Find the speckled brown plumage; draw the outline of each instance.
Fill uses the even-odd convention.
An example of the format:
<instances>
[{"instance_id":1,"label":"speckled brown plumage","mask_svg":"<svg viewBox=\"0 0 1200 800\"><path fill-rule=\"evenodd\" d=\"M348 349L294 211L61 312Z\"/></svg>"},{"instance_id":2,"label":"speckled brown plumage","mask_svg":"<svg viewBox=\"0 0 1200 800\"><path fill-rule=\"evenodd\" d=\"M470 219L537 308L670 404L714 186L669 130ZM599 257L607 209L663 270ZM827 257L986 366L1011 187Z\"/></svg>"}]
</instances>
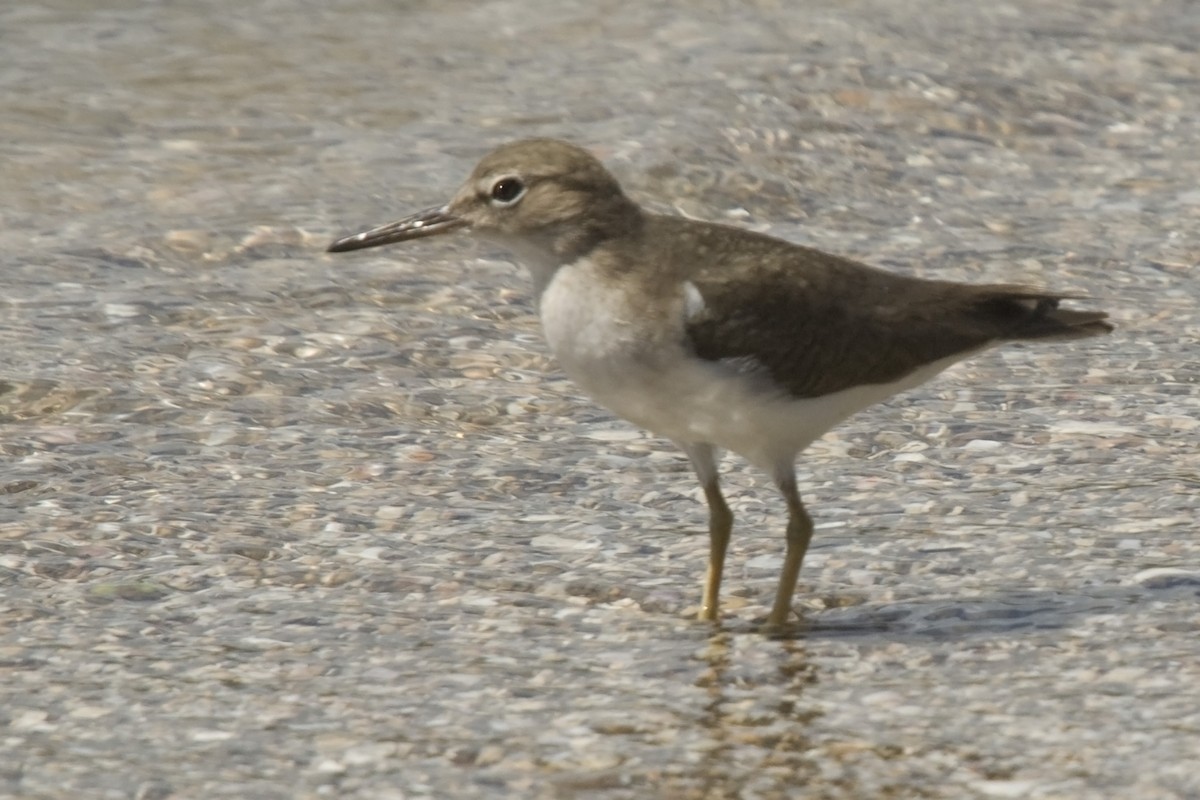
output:
<instances>
[{"instance_id":1,"label":"speckled brown plumage","mask_svg":"<svg viewBox=\"0 0 1200 800\"><path fill-rule=\"evenodd\" d=\"M645 235L689 240L690 247L678 247L674 253L687 253L692 246L709 254L703 262L679 266L700 291L705 308L687 323L687 333L697 355L708 360L749 359L794 397L815 397L863 384L890 383L926 364L1002 341L1051 338L1079 338L1111 331L1104 312L1058 309L1061 296L1019 286L966 284L918 279L880 270L851 260L735 228L655 216Z\"/></svg>"}]
</instances>

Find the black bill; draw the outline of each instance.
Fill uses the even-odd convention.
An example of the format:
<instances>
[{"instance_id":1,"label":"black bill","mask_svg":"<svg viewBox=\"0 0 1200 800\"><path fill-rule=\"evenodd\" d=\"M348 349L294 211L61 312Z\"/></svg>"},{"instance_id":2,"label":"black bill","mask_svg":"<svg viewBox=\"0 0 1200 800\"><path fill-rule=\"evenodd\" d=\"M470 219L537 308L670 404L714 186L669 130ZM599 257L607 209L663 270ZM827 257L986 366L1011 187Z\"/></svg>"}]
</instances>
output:
<instances>
[{"instance_id":1,"label":"black bill","mask_svg":"<svg viewBox=\"0 0 1200 800\"><path fill-rule=\"evenodd\" d=\"M465 221L449 213L446 206L424 210L400 220L349 236L338 239L327 248L327 252L342 252L368 248L450 232L466 225Z\"/></svg>"}]
</instances>

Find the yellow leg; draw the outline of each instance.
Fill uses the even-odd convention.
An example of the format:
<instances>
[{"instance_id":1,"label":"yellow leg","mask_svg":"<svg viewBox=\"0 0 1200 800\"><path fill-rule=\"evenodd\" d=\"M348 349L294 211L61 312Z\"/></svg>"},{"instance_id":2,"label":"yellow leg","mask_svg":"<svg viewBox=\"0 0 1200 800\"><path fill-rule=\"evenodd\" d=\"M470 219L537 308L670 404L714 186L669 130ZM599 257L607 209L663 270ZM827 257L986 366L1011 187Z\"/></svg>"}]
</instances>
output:
<instances>
[{"instance_id":1,"label":"yellow leg","mask_svg":"<svg viewBox=\"0 0 1200 800\"><path fill-rule=\"evenodd\" d=\"M718 483L715 478L703 487L709 508L710 555L699 619L710 621L717 621L719 614L719 594L726 552L732 528L733 517L720 491Z\"/></svg>"},{"instance_id":2,"label":"yellow leg","mask_svg":"<svg viewBox=\"0 0 1200 800\"><path fill-rule=\"evenodd\" d=\"M785 625L791 613L791 605L803 560L812 536L813 528L812 520L805 509L796 488L794 478L790 476L779 482L779 487L787 503L789 515L786 537L787 545L785 560L778 587L774 605L767 621L767 628L778 628Z\"/></svg>"},{"instance_id":3,"label":"yellow leg","mask_svg":"<svg viewBox=\"0 0 1200 800\"><path fill-rule=\"evenodd\" d=\"M727 547L730 539L733 517L720 491L717 464L718 451L709 443L680 443L690 459L703 488L709 510L710 554L699 619L709 621L716 621L719 617L719 596Z\"/></svg>"}]
</instances>

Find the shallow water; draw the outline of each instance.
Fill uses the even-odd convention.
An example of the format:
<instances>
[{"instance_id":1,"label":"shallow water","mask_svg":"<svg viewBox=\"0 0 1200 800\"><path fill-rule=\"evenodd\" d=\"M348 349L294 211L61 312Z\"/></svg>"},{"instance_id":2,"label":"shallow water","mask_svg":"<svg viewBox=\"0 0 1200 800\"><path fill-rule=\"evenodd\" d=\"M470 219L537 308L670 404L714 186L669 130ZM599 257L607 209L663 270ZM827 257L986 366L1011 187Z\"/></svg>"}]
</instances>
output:
<instances>
[{"instance_id":1,"label":"shallow water","mask_svg":"<svg viewBox=\"0 0 1200 800\"><path fill-rule=\"evenodd\" d=\"M1200 162L1200 19L1187 3L804 3L279 3L109 3L104 10L65 0L0 8L0 631L0 794L25 797L786 797L1102 797L1195 797L1200 574L1194 495L1200 477L1196 162ZM528 135L563 136L592 147L649 207L750 226L909 273L1060 286L1112 311L1119 333L1100 341L995 351L856 418L814 445L798 468L818 529L797 600L807 624L782 641L757 634L782 559L782 506L763 477L730 460L724 482L737 520L721 630L692 622L708 545L698 489L681 454L590 405L545 355L524 274L501 254L461 238L336 257L321 252L331 238L444 200L492 144Z\"/></svg>"}]
</instances>

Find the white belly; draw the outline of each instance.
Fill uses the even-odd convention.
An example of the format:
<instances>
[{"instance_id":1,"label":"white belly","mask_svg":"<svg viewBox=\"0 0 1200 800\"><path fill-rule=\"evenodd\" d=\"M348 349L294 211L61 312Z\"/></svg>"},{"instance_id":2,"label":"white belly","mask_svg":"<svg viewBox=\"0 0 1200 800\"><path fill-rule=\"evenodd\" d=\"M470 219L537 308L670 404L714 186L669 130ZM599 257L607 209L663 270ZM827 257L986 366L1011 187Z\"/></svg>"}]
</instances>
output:
<instances>
[{"instance_id":1,"label":"white belly","mask_svg":"<svg viewBox=\"0 0 1200 800\"><path fill-rule=\"evenodd\" d=\"M665 317L649 320L636 315L620 289L598 277L586 261L559 268L547 285L540 299L540 314L548 344L568 376L601 405L642 427L681 443L706 442L738 453L769 472L791 463L799 451L848 416L897 392L924 383L959 357L933 363L895 383L862 386L821 397L797 399L767 387L728 366L694 357L684 342L685 298L683 290Z\"/></svg>"}]
</instances>

